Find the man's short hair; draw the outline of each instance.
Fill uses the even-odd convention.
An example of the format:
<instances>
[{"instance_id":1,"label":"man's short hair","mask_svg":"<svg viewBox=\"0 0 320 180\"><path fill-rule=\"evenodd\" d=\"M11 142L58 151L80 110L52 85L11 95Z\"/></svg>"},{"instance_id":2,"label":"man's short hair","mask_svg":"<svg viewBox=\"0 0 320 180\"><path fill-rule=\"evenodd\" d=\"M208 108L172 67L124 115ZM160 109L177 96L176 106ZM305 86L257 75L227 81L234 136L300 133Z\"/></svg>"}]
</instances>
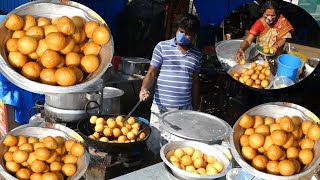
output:
<instances>
[{"instance_id":1,"label":"man's short hair","mask_svg":"<svg viewBox=\"0 0 320 180\"><path fill-rule=\"evenodd\" d=\"M187 33L197 33L200 27L200 22L198 18L194 15L190 14L187 14L183 16L177 23L177 27L180 28L184 29Z\"/></svg>"}]
</instances>

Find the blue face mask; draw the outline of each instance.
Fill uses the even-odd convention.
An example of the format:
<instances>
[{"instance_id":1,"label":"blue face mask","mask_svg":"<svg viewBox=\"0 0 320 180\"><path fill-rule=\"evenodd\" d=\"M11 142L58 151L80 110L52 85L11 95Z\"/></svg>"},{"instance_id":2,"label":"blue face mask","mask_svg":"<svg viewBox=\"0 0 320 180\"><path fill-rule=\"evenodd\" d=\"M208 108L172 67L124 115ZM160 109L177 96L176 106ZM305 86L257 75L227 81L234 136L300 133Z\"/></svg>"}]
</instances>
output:
<instances>
[{"instance_id":1,"label":"blue face mask","mask_svg":"<svg viewBox=\"0 0 320 180\"><path fill-rule=\"evenodd\" d=\"M192 39L187 38L184 33L177 32L176 35L176 40L178 44L183 46L190 45L192 43Z\"/></svg>"}]
</instances>

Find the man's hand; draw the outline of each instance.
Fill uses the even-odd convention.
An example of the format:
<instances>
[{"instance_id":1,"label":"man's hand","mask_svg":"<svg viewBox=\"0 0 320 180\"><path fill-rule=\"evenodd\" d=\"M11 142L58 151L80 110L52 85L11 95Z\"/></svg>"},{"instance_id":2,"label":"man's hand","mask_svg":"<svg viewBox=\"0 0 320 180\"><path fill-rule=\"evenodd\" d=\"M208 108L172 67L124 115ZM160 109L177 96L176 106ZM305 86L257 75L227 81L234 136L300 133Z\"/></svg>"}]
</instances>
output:
<instances>
[{"instance_id":1,"label":"man's hand","mask_svg":"<svg viewBox=\"0 0 320 180\"><path fill-rule=\"evenodd\" d=\"M140 90L139 97L141 101L143 101L147 100L150 96L150 93L147 89L143 88Z\"/></svg>"},{"instance_id":2,"label":"man's hand","mask_svg":"<svg viewBox=\"0 0 320 180\"><path fill-rule=\"evenodd\" d=\"M151 89L156 80L157 76L159 72L159 69L154 66L150 65L147 73L143 80L141 88L139 95L140 100L143 101L147 100L149 98L150 94L149 89Z\"/></svg>"}]
</instances>

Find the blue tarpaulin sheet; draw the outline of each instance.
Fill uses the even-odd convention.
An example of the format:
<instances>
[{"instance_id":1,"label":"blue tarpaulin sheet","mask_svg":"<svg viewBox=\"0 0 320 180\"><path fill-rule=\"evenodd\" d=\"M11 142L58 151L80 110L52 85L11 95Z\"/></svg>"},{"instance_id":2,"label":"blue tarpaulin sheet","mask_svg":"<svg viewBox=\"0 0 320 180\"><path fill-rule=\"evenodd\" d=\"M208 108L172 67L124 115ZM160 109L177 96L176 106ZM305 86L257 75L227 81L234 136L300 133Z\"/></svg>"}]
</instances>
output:
<instances>
[{"instance_id":1,"label":"blue tarpaulin sheet","mask_svg":"<svg viewBox=\"0 0 320 180\"><path fill-rule=\"evenodd\" d=\"M17 7L26 3L30 1L31 0L0 0L0 10L5 11L3 12L8 13L10 12Z\"/></svg>"},{"instance_id":2,"label":"blue tarpaulin sheet","mask_svg":"<svg viewBox=\"0 0 320 180\"><path fill-rule=\"evenodd\" d=\"M0 75L0 98L3 102L5 104L10 105L15 107L15 121L20 124L26 124L29 122L30 116L29 112L30 110L34 105L37 100L44 99L44 96L39 94L32 93L22 89L16 86L9 81L1 74ZM0 15L0 16L0 22L6 16Z\"/></svg>"},{"instance_id":3,"label":"blue tarpaulin sheet","mask_svg":"<svg viewBox=\"0 0 320 180\"><path fill-rule=\"evenodd\" d=\"M15 107L15 114L14 112L15 117L15 121L20 124L26 124L28 123L30 118L30 114L29 112L30 110L34 105L37 100L44 99L44 96L39 94L33 93L30 92L22 89L16 86L9 81L1 74L0 75L0 98L3 102L5 104L10 105ZM35 114L33 112L31 115Z\"/></svg>"},{"instance_id":4,"label":"blue tarpaulin sheet","mask_svg":"<svg viewBox=\"0 0 320 180\"><path fill-rule=\"evenodd\" d=\"M115 37L116 31L116 23L118 16L125 8L128 2L128 0L80 0L76 1L90 8L97 13L105 20L109 27L113 36Z\"/></svg>"},{"instance_id":5,"label":"blue tarpaulin sheet","mask_svg":"<svg viewBox=\"0 0 320 180\"><path fill-rule=\"evenodd\" d=\"M242 5L252 1L254 0L194 0L194 4L196 9L202 25L210 25L219 26L226 16L228 16L231 11L235 9L236 9Z\"/></svg>"}]
</instances>

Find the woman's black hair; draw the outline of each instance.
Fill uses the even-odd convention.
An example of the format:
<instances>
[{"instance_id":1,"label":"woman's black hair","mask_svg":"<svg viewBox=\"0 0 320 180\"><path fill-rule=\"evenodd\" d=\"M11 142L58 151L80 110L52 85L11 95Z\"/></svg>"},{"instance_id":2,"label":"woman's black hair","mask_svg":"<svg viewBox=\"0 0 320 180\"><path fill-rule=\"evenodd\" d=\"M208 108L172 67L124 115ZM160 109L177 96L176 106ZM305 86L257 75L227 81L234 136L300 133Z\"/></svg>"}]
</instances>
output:
<instances>
[{"instance_id":1,"label":"woman's black hair","mask_svg":"<svg viewBox=\"0 0 320 180\"><path fill-rule=\"evenodd\" d=\"M267 0L262 7L261 11L263 12L261 12L262 14L268 9L274 9L276 13L277 16L280 16L280 9L278 3L272 0Z\"/></svg>"},{"instance_id":2,"label":"woman's black hair","mask_svg":"<svg viewBox=\"0 0 320 180\"><path fill-rule=\"evenodd\" d=\"M183 16L177 23L177 27L180 28L184 29L186 32L191 33L197 33L200 27L200 22L198 18L194 15L190 14L187 14Z\"/></svg>"}]
</instances>

